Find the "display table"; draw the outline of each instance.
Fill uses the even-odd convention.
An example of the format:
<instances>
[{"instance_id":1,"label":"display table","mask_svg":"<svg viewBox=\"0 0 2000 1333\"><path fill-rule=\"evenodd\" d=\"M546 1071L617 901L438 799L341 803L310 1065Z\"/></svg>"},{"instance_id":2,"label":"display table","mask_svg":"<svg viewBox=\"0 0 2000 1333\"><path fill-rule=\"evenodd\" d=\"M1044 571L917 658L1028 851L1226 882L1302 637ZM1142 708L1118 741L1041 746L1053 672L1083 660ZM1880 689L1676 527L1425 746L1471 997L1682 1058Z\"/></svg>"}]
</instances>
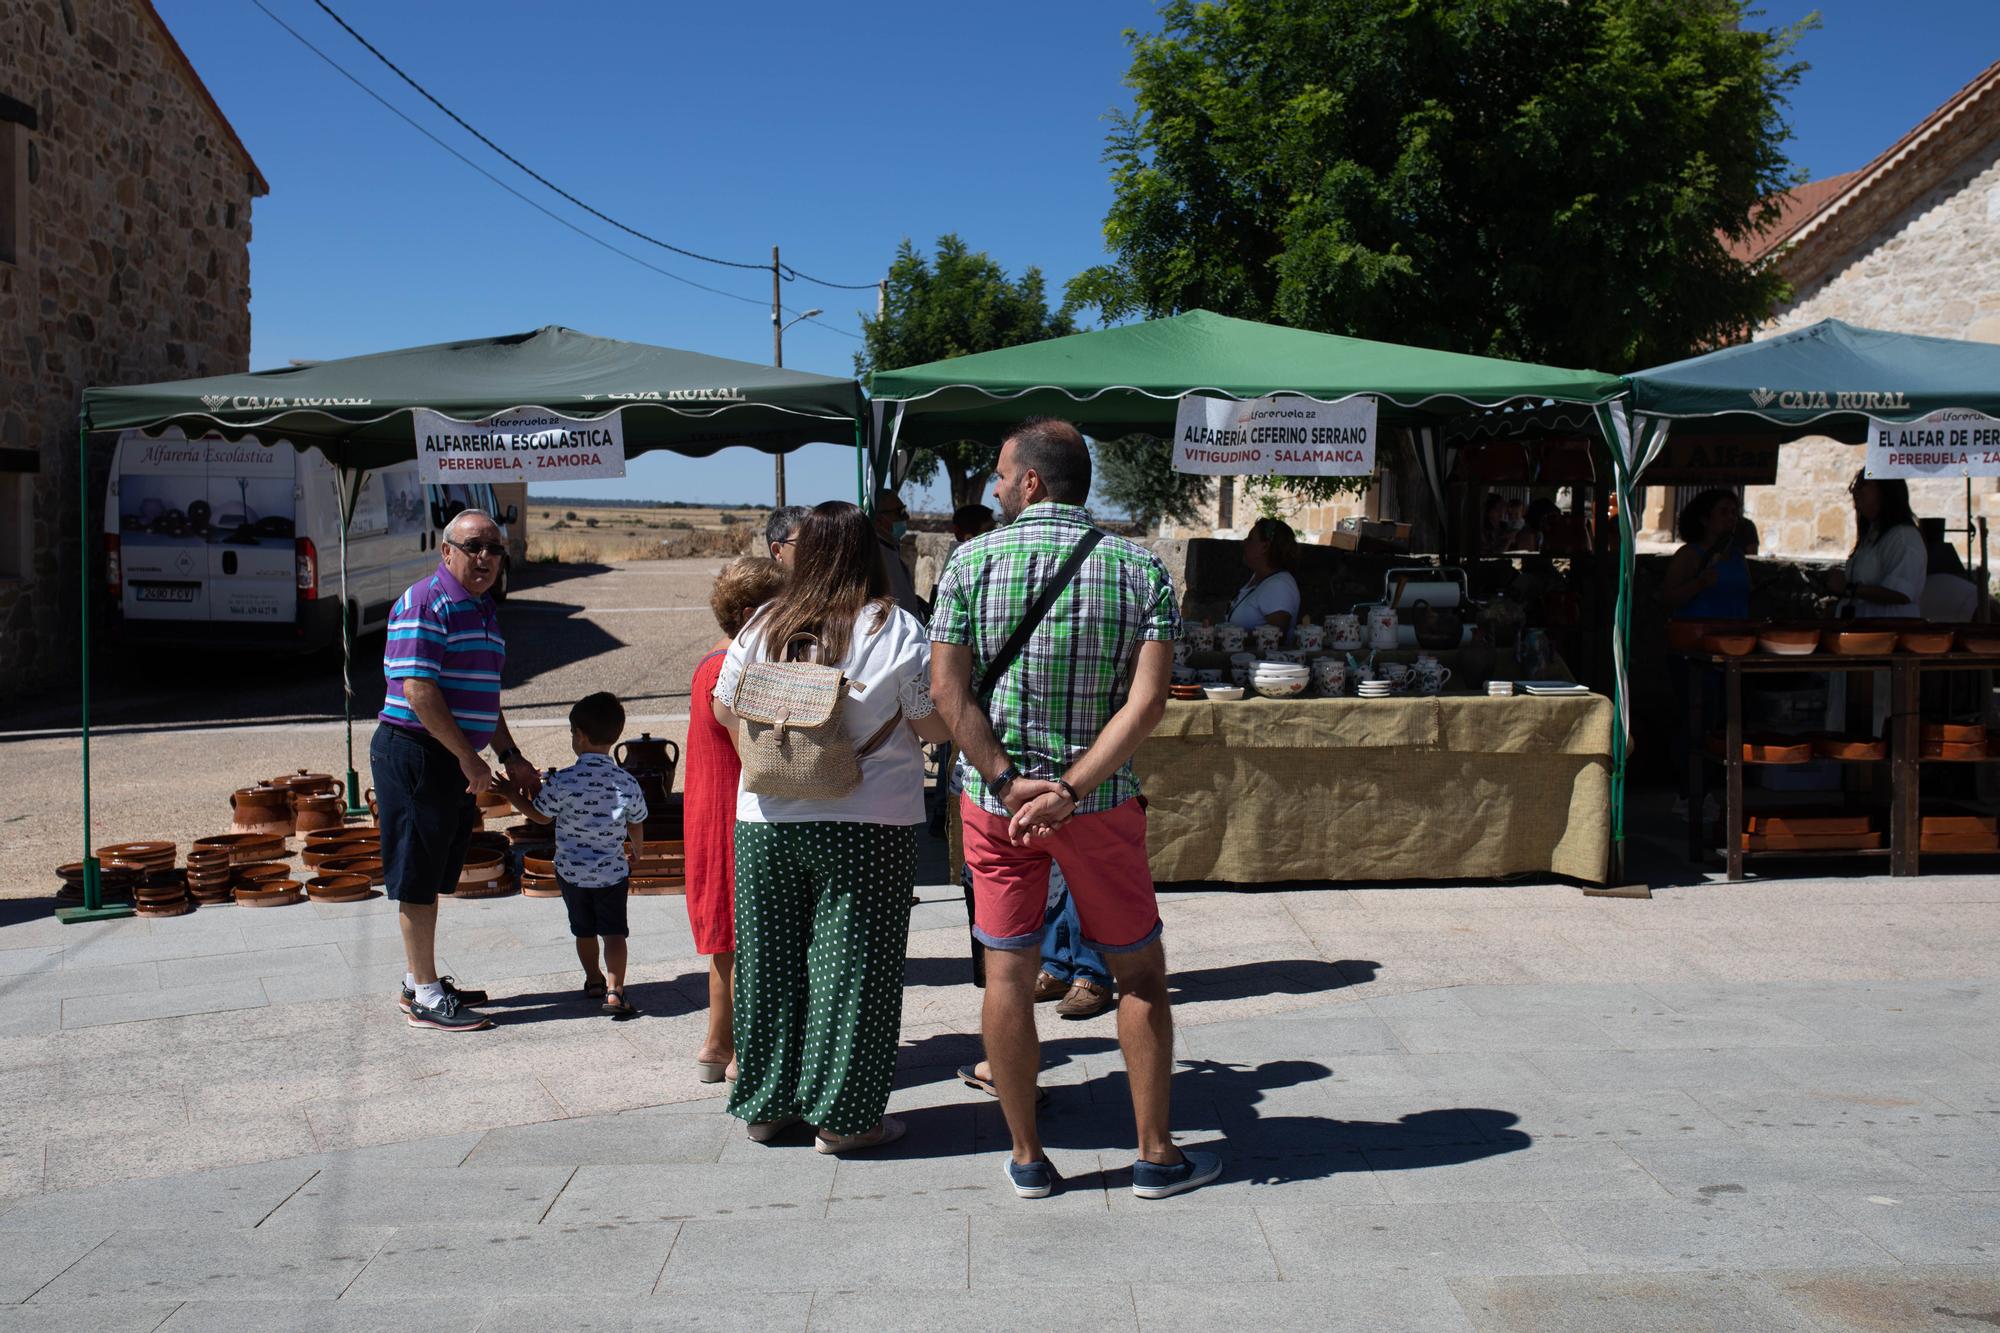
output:
<instances>
[{"instance_id":1,"label":"display table","mask_svg":"<svg viewBox=\"0 0 2000 1333\"><path fill-rule=\"evenodd\" d=\"M1447 696L1382 699L1252 699L1221 703L1170 701L1161 724L1135 755L1134 767L1149 803L1149 854L1155 880L1243 883L1488 878L1527 873L1553 873L1602 883L1609 869L1612 703L1607 697Z\"/></svg>"}]
</instances>

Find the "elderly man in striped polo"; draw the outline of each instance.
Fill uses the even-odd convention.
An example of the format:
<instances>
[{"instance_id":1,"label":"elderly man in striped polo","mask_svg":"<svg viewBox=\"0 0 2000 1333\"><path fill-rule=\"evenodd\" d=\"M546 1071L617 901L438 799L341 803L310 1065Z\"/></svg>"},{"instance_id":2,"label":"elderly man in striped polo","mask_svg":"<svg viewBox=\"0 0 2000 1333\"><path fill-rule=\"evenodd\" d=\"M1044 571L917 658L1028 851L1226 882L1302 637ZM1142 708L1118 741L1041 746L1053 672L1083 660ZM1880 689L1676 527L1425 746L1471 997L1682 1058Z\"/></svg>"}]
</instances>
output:
<instances>
[{"instance_id":1,"label":"elderly man in striped polo","mask_svg":"<svg viewBox=\"0 0 2000 1333\"><path fill-rule=\"evenodd\" d=\"M492 1021L471 1008L487 999L486 993L457 987L435 969L437 896L456 885L476 818L476 794L494 786L494 774L480 753L489 743L511 780L531 791L540 787L539 776L511 739L499 701L506 646L489 591L501 570L505 549L497 523L481 510L464 510L445 529L439 569L404 592L391 611L383 661L388 691L369 753L377 793L387 894L398 903L407 969L400 1001L412 1026L459 1033L491 1027Z\"/></svg>"}]
</instances>

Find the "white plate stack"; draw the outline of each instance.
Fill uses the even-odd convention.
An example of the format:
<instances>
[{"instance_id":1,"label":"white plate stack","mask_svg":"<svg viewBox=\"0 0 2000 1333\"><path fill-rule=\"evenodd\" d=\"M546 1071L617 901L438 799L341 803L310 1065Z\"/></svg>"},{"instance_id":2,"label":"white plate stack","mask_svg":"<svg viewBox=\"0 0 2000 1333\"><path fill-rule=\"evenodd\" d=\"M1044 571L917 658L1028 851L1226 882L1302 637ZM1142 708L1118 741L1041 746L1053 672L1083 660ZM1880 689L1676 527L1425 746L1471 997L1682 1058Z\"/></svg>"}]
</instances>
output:
<instances>
[{"instance_id":1,"label":"white plate stack","mask_svg":"<svg viewBox=\"0 0 2000 1333\"><path fill-rule=\"evenodd\" d=\"M1364 680L1357 683L1357 691L1360 698L1382 698L1391 697L1394 692L1393 683L1385 679Z\"/></svg>"},{"instance_id":2,"label":"white plate stack","mask_svg":"<svg viewBox=\"0 0 2000 1333\"><path fill-rule=\"evenodd\" d=\"M1294 696L1303 692L1309 682L1310 672L1304 665L1281 662L1261 661L1252 664L1249 670L1249 682L1259 695L1278 698Z\"/></svg>"},{"instance_id":3,"label":"white plate stack","mask_svg":"<svg viewBox=\"0 0 2000 1333\"><path fill-rule=\"evenodd\" d=\"M1487 694L1492 697L1512 697L1516 691L1513 681L1501 680L1488 680L1487 685Z\"/></svg>"}]
</instances>

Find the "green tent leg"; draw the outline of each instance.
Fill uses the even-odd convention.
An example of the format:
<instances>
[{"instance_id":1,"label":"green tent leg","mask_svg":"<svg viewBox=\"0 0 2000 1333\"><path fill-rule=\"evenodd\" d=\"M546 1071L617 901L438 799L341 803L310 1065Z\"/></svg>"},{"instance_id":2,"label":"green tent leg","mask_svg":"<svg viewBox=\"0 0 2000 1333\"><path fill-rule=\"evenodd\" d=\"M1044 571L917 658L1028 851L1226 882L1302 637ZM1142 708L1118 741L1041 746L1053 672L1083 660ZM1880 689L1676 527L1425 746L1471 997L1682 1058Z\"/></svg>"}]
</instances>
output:
<instances>
[{"instance_id":1,"label":"green tent leg","mask_svg":"<svg viewBox=\"0 0 2000 1333\"><path fill-rule=\"evenodd\" d=\"M57 908L55 915L62 922L71 923L127 917L134 913L131 904L106 905L102 898L101 866L92 849L90 755L90 645L91 593L89 475L88 426L80 420L78 434L81 595L80 628L81 731L84 898L82 907Z\"/></svg>"},{"instance_id":2,"label":"green tent leg","mask_svg":"<svg viewBox=\"0 0 2000 1333\"><path fill-rule=\"evenodd\" d=\"M339 546L343 691L343 705L346 740L346 819L367 817L370 813L362 798L354 757L353 691L351 678L352 634L347 574L347 535L362 483L361 469L350 469L351 482L340 489L343 503Z\"/></svg>"}]
</instances>

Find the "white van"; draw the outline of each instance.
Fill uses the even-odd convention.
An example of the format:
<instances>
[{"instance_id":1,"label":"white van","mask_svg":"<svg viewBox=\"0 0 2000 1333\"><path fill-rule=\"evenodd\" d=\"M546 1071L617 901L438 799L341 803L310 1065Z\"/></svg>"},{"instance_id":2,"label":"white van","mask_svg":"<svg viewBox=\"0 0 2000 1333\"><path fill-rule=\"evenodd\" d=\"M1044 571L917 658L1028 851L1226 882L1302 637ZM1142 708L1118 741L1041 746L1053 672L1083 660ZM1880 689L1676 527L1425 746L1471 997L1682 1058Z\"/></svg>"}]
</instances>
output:
<instances>
[{"instance_id":1,"label":"white van","mask_svg":"<svg viewBox=\"0 0 2000 1333\"><path fill-rule=\"evenodd\" d=\"M105 510L106 576L121 639L316 650L339 641L341 591L339 473L318 449L210 436L192 440L173 427L154 438L136 430L121 433L111 464ZM505 525L519 519L513 511L500 515L489 484L423 486L413 460L364 473L347 535L346 590L355 635L381 631L396 597L439 563L438 542L449 519L465 508L484 509ZM504 598L511 571L504 565L493 595Z\"/></svg>"}]
</instances>

